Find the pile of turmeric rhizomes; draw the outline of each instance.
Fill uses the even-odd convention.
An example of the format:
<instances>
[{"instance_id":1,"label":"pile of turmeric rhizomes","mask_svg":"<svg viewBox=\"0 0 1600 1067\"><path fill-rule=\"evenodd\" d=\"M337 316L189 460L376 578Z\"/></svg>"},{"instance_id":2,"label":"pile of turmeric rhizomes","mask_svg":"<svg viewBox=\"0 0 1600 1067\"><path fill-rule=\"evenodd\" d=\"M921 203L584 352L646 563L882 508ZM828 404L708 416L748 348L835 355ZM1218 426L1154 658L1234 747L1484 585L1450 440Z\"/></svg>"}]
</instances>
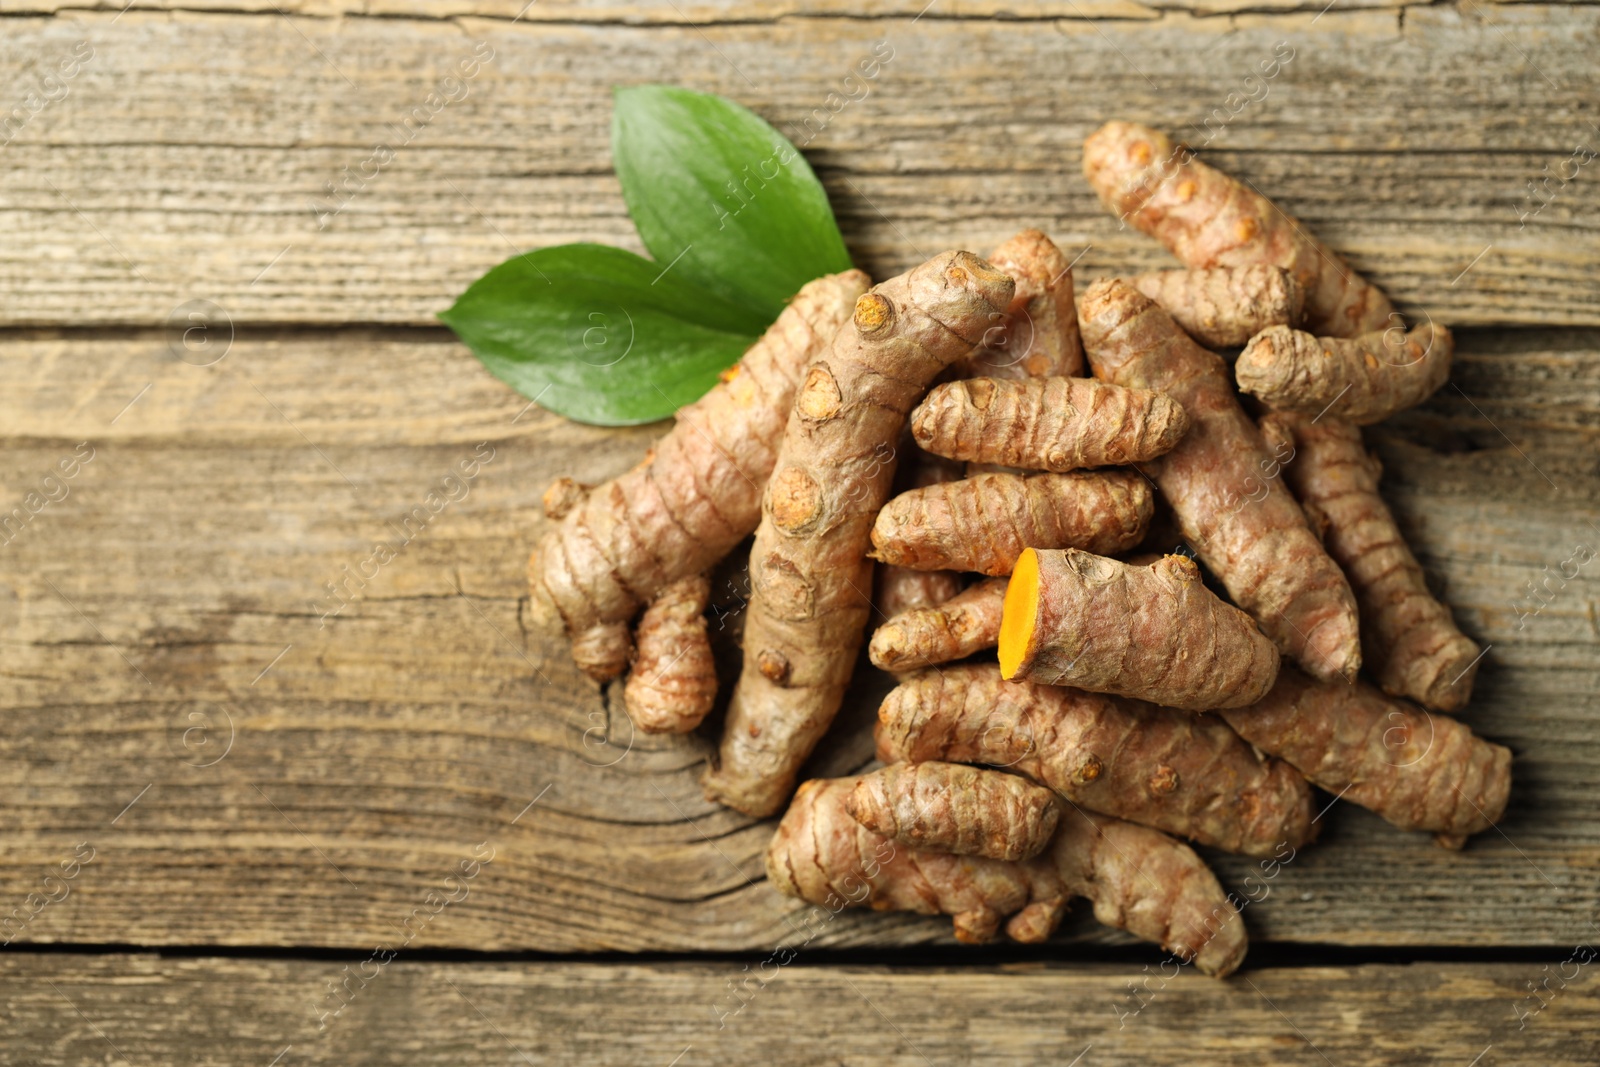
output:
<instances>
[{"instance_id":1,"label":"pile of turmeric rhizomes","mask_svg":"<svg viewBox=\"0 0 1600 1067\"><path fill-rule=\"evenodd\" d=\"M676 425L637 467L600 487L557 481L544 498L553 525L530 561L534 602L567 631L577 665L600 683L626 676L623 702L640 731L693 731L717 701L717 677L706 625L710 569L753 534L739 676L728 704L718 757L703 779L707 797L759 818L787 809L766 857L778 889L835 910L848 904L952 915L958 939L1047 939L1074 895L1092 899L1096 916L1218 976L1237 968L1247 943L1237 903L1183 839L1248 856L1281 859L1315 838L1313 784L1455 849L1501 816L1510 786L1510 753L1448 717L1466 704L1481 653L1431 593L1384 500L1359 428L1423 400L1447 379L1453 337L1432 322L1407 330L1387 298L1272 202L1147 127L1113 121L1085 142L1084 175L1113 213L1164 244L1185 268L1096 281L1076 302L1070 264L1042 232L1024 231L983 258L952 250L875 287L857 270L812 281L712 392L679 412ZM873 615L870 660L900 680L881 706L876 753L886 766L853 778L795 783L801 767L838 712ZM1211 351L1244 347L1232 363Z\"/></svg>"}]
</instances>

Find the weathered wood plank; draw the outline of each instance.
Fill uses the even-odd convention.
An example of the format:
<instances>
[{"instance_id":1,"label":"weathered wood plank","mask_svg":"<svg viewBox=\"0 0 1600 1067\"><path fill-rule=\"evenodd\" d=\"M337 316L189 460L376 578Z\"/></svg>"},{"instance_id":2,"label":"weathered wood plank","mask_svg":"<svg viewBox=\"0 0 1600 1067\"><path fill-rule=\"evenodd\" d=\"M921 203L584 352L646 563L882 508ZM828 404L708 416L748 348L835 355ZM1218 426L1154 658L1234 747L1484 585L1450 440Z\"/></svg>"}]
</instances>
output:
<instances>
[{"instance_id":1,"label":"weathered wood plank","mask_svg":"<svg viewBox=\"0 0 1600 1067\"><path fill-rule=\"evenodd\" d=\"M1283 1063L1368 1067L1428 1064L1590 1065L1600 1050L1593 1022L1600 1002L1594 977L1563 950L1545 964L1375 966L1259 969L1222 983L1191 974L1163 978L1157 964L1022 964L951 969L836 966L804 953L781 970L760 955L720 962L651 965L390 963L317 961L14 956L0 959L0 1002L9 1020L0 1047L10 1060L50 1067L111 1061L221 1067L242 1064L435 1064L488 1063L868 1065L1071 1063L1141 1067ZM1526 988L1550 978L1539 1000Z\"/></svg>"},{"instance_id":2,"label":"weathered wood plank","mask_svg":"<svg viewBox=\"0 0 1600 1067\"><path fill-rule=\"evenodd\" d=\"M735 22L777 22L785 19L843 17L865 20L924 18L935 20L998 18L1018 20L1155 19L1168 11L1220 14L1243 11L1318 12L1321 5L1300 0L1003 0L887 0L868 11L838 0L755 0L741 4L731 0L676 0L669 6L643 0L437 0L291 0L278 6L264 0L225 0L209 4L205 10L328 18L384 17L432 20L477 17L534 23L553 22L701 25ZM121 3L75 4L68 0L0 0L0 12L23 15L90 10L113 14L123 9ZM1347 0L1341 8L1393 8L1416 6L1414 0ZM180 0L135 0L128 6L135 11L184 10Z\"/></svg>"},{"instance_id":3,"label":"weathered wood plank","mask_svg":"<svg viewBox=\"0 0 1600 1067\"><path fill-rule=\"evenodd\" d=\"M776 942L794 908L763 883L760 857L771 829L703 802L695 781L708 738L633 738L552 640L523 626L523 559L541 527L537 496L557 473L596 481L633 463L659 428L612 431L578 427L525 404L440 334L352 329L328 335L248 330L209 368L179 362L158 330L131 337L20 335L0 342L0 518L37 491L40 508L0 549L0 798L5 806L0 897L19 907L80 841L97 850L66 898L12 932L21 941L362 946L386 936L478 842L497 848L494 892L453 905L418 944L493 949L747 950ZM1397 511L1468 632L1491 645L1468 718L1480 732L1515 748L1517 788L1505 826L1454 855L1341 803L1330 812L1323 842L1288 865L1247 919L1256 938L1365 944L1573 944L1593 916L1593 872L1600 863L1600 743L1591 727L1600 708L1600 586L1592 563L1570 580L1548 579L1579 544L1600 545L1595 413L1600 407L1600 339L1591 331L1465 335L1455 389L1380 434ZM948 937L944 922L851 913L830 924L819 945L908 944ZM868 729L883 679L868 674L818 772L839 774L869 758ZM400 548L339 615L324 586L362 568L378 539ZM426 497L483 443L494 450L460 498L428 511ZM44 481L84 441L95 451L70 481ZM1086 915L1077 915L1067 936L1107 939ZM1237 886L1251 865L1224 858L1217 868ZM1526 596L1528 581L1549 581L1544 606Z\"/></svg>"},{"instance_id":4,"label":"weathered wood plank","mask_svg":"<svg viewBox=\"0 0 1600 1067\"><path fill-rule=\"evenodd\" d=\"M808 146L860 263L881 276L945 246L985 249L1024 225L1039 225L1082 256L1084 271L1164 262L1164 253L1105 214L1078 175L1080 140L1107 117L1141 117L1213 147L1212 157L1279 198L1411 309L1457 323L1600 324L1600 287L1594 282L1600 185L1568 159L1577 144L1595 144L1593 47L1600 19L1595 6L1476 5L1406 9L1201 18L1173 11L1153 21L796 18L704 26L510 22L502 19L319 18L143 12L8 18L0 66L37 72L88 40L93 50L58 101L29 116L0 153L0 215L11 238L0 251L1 323L161 323L185 300L212 299L238 322L427 322L475 277L516 250L580 239L638 247L609 168L607 136L612 85L660 79L734 95ZM471 53L480 39L495 55L414 133L399 126ZM875 40L889 41L895 57L835 115L827 101ZM318 227L328 184L360 171L379 143L396 149L393 162L352 181L349 204ZM1282 41L1295 55L1270 82L1244 82ZM1525 187L1548 168L1578 175L1549 185L1538 215ZM679 16L656 4L657 18L712 18L716 5Z\"/></svg>"}]
</instances>

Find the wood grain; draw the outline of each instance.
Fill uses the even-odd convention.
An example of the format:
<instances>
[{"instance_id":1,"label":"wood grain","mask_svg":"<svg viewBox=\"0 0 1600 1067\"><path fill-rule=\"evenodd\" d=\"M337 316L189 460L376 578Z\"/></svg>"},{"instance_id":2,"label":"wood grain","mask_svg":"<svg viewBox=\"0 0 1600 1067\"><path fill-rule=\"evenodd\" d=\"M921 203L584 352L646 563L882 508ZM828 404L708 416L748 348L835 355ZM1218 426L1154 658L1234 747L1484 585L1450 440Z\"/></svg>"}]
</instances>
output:
<instances>
[{"instance_id":1,"label":"wood grain","mask_svg":"<svg viewBox=\"0 0 1600 1067\"><path fill-rule=\"evenodd\" d=\"M523 562L541 527L538 494L558 473L596 481L632 464L660 427L611 432L565 423L503 388L443 332L356 329L327 333L241 331L220 362L202 368L177 360L163 332L14 336L0 344L0 497L8 512L84 441L95 455L0 551L0 794L7 806L0 897L19 907L79 841L98 850L65 901L47 907L14 936L28 942L362 946L388 936L480 842L497 849L488 892L453 906L421 934L417 946L552 950L753 950L779 939L796 908L765 885L760 858L771 829L702 801L695 780L717 723L688 738L629 738L625 720L525 616ZM1450 854L1344 803L1331 808L1322 842L1291 862L1247 917L1254 938L1359 944L1566 945L1584 936L1600 854L1600 746L1591 727L1600 708L1600 584L1591 563L1534 614L1524 586L1558 570L1577 544L1600 545L1595 413L1600 407L1600 345L1595 332L1467 333L1454 389L1377 434L1399 517L1469 633L1490 646L1468 722L1516 751L1514 800L1503 827ZM483 443L494 451L464 495L427 519L349 607L333 617L324 585L360 568L376 540L400 543L407 514ZM848 913L829 925L819 945L883 945L949 940L944 921ZM816 773L841 774L869 758L868 726L887 679L868 671ZM1068 939L1116 940L1081 913L1069 921ZM1218 872L1237 887L1252 865L1221 857Z\"/></svg>"},{"instance_id":2,"label":"wood grain","mask_svg":"<svg viewBox=\"0 0 1600 1067\"><path fill-rule=\"evenodd\" d=\"M777 23L789 19L844 17L860 20L906 20L918 18L941 21L999 18L1016 20L1157 19L1168 10L1212 14L1241 11L1318 12L1321 5L1293 0L1013 0L886 0L867 9L838 0L675 0L670 6L641 0L469 0L294 0L276 5L260 0L219 0L206 6L208 11L292 15L327 19L373 17L433 20L473 17L529 23L556 22L691 25L730 23ZM122 3L79 4L66 0L2 0L0 10L16 15L92 10L113 15L122 9ZM132 11L184 10L179 0L132 0ZM1393 8L1417 6L1404 0L1352 0L1341 8Z\"/></svg>"},{"instance_id":3,"label":"wood grain","mask_svg":"<svg viewBox=\"0 0 1600 1067\"><path fill-rule=\"evenodd\" d=\"M544 1063L679 1065L756 1062L781 1067L1041 1063L1145 1067L1274 1063L1363 1067L1433 1064L1588 1066L1600 1051L1593 1021L1600 1004L1594 976L1560 951L1547 963L1249 969L1225 983L1186 973L1165 979L1155 963L1083 965L1036 963L954 969L836 966L802 955L787 968L759 970L764 954L715 962L593 965L565 963L413 963L401 957L380 968L362 955L347 961L164 959L147 956L58 957L12 956L0 960L0 1003L8 1020L0 1053L19 1052L39 1067L108 1062L226 1065ZM1552 974L1542 1011L1520 1020L1541 1003L1526 988ZM348 982L343 1010L327 989Z\"/></svg>"},{"instance_id":4,"label":"wood grain","mask_svg":"<svg viewBox=\"0 0 1600 1067\"><path fill-rule=\"evenodd\" d=\"M1582 5L1474 5L1287 13L1202 17L1164 8L1040 4L1003 9L1020 18L968 19L1000 8L957 4L920 19L834 17L839 9L770 2L721 24L679 25L724 17L724 5L537 6L518 22L506 16L516 5L478 0L442 9L457 19L415 18L410 2L372 8L381 18L84 11L7 18L0 67L36 73L86 39L94 50L61 99L28 118L0 153L0 214L11 237L0 250L1 324L162 324L187 300L213 300L237 323L427 323L485 269L526 248L587 239L638 247L609 166L610 87L659 79L736 96L802 142L828 187L857 260L880 277L948 246L985 249L1027 224L1051 231L1090 276L1114 267L1163 265L1164 253L1105 214L1078 175L1080 140L1108 117L1140 117L1210 146L1207 157L1264 188L1392 293L1406 309L1458 324L1600 324L1600 290L1593 282L1600 186L1585 168L1533 216L1525 185L1595 140L1593 53L1600 9ZM414 136L397 128L478 41L494 48L494 60ZM398 155L320 229L313 201L386 142ZM826 102L875 40L889 40L896 55L860 99L831 116ZM1295 57L1230 121L1208 118L1234 94L1262 89L1245 81L1282 41Z\"/></svg>"},{"instance_id":5,"label":"wood grain","mask_svg":"<svg viewBox=\"0 0 1600 1067\"><path fill-rule=\"evenodd\" d=\"M1596 139L1595 5L1259 0L891 0L868 13L842 0L307 0L0 1L0 227L0 792L0 1062L241 1064L490 1062L868 1064L1593 1064L1593 969L1567 963L1592 939L1600 838L1600 563L1563 578L1579 548L1600 549L1600 329L1599 254L1593 167L1531 199L1529 186ZM1245 915L1259 953L1232 982L1160 977L1158 957L1075 912L1053 945L1008 955L892 950L950 940L946 920L844 912L764 987L733 989L794 934L799 909L765 885L760 857L772 829L704 802L695 781L720 723L684 738L642 737L529 616L522 562L542 528L538 494L556 474L596 482L632 464L662 427L607 431L566 424L492 380L433 318L482 271L522 249L585 239L640 249L609 165L611 86L666 81L734 96L806 145L858 262L881 278L947 246L984 250L1024 226L1042 226L1077 256L1080 277L1167 264L1163 252L1105 215L1077 173L1081 138L1113 116L1163 125L1275 197L1392 293L1405 311L1466 328L1452 383L1426 406L1372 430L1389 495L1429 574L1487 652L1468 722L1516 751L1513 803L1501 828L1450 854L1342 802ZM1523 963L1303 966L1340 957L1321 946L1543 946ZM812 772L837 775L864 765L884 677L866 670ZM688 961L441 960L438 950L694 952ZM481 40L495 57L415 135L397 127ZM312 203L381 143L398 154L323 226ZM1295 59L1232 119L1219 110L1282 41ZM75 46L92 50L61 98L36 109L27 97ZM843 79L878 40L896 55L863 95ZM106 946L199 946L217 956L129 955ZM828 950L866 946L898 966L849 966ZM1219 876L1236 889L1255 865L1214 856ZM738 608L733 573L718 576L720 606ZM380 541L396 558L356 581ZM727 629L717 634L725 669L739 662ZM335 613L330 581L360 591ZM374 945L399 951L373 978ZM828 116L829 92L858 97Z\"/></svg>"}]
</instances>

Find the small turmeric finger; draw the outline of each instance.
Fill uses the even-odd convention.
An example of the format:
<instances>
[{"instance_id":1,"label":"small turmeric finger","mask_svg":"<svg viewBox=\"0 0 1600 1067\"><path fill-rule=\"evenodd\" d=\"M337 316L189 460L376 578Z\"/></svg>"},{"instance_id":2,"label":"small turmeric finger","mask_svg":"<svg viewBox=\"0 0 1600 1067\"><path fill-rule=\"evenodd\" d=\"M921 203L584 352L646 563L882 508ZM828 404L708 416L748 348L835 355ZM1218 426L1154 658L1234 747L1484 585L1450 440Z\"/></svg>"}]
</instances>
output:
<instances>
[{"instance_id":1,"label":"small turmeric finger","mask_svg":"<svg viewBox=\"0 0 1600 1067\"><path fill-rule=\"evenodd\" d=\"M1371 425L1427 399L1447 381L1453 354L1453 336L1447 328L1426 322L1405 334L1397 327L1351 338L1321 337L1286 327L1273 327L1258 334L1242 352L1234 368L1239 390L1255 396L1274 409L1328 416L1358 425Z\"/></svg>"},{"instance_id":2,"label":"small turmeric finger","mask_svg":"<svg viewBox=\"0 0 1600 1067\"><path fill-rule=\"evenodd\" d=\"M1110 279L1091 286L1083 301L1081 321L1089 360L1097 377L1123 385L1163 391L1182 404L1192 420L1190 430L1169 453L1144 466L1171 507L1183 537L1226 588L1233 602L1250 614L1277 648L1320 678L1354 677L1361 662L1357 607L1346 578L1308 527L1304 514L1278 476L1282 460L1269 453L1259 428L1241 407L1221 358L1192 341L1159 306L1126 284Z\"/></svg>"},{"instance_id":3,"label":"small turmeric finger","mask_svg":"<svg viewBox=\"0 0 1600 1067\"><path fill-rule=\"evenodd\" d=\"M1430 831L1445 837L1442 843L1491 828L1504 813L1511 786L1511 751L1478 738L1459 720L1435 715L1388 697L1362 681L1354 685L1316 682L1286 668L1267 697L1252 707L1220 712L1240 735L1257 747L1294 765L1318 786L1371 810L1401 829Z\"/></svg>"},{"instance_id":4,"label":"small turmeric finger","mask_svg":"<svg viewBox=\"0 0 1600 1067\"><path fill-rule=\"evenodd\" d=\"M687 577L666 587L645 610L636 629L637 655L624 690L624 704L634 726L646 733L685 733L695 728L712 708L717 690L717 677L704 614L710 598L710 581L705 575Z\"/></svg>"},{"instance_id":5,"label":"small turmeric finger","mask_svg":"<svg viewBox=\"0 0 1600 1067\"><path fill-rule=\"evenodd\" d=\"M905 672L960 659L996 645L1000 633L1002 609L1007 583L1003 576L983 580L939 606L905 612L892 617L875 631L869 645L869 655L874 666L889 672ZM906 571L912 573L944 574L949 572L928 572Z\"/></svg>"},{"instance_id":6,"label":"small turmeric finger","mask_svg":"<svg viewBox=\"0 0 1600 1067\"><path fill-rule=\"evenodd\" d=\"M1141 541L1153 512L1153 495L1146 480L1135 472L1108 470L1093 472L1046 473L1029 476L1000 473L980 474L961 481L900 494L881 509L872 530L873 557L883 562L923 570L954 569L994 576L1009 574L1019 555L1027 547L1059 548L1076 547L1106 555L1124 552Z\"/></svg>"},{"instance_id":7,"label":"small turmeric finger","mask_svg":"<svg viewBox=\"0 0 1600 1067\"><path fill-rule=\"evenodd\" d=\"M1090 898L1097 922L1159 945L1208 976L1223 978L1237 969L1246 954L1248 938L1242 917L1205 862L1190 847L1159 831L1105 815L1076 810L1065 815L1052 848L1046 853L1071 895ZM1008 926L1009 935L1024 941Z\"/></svg>"},{"instance_id":8,"label":"small turmeric finger","mask_svg":"<svg viewBox=\"0 0 1600 1067\"><path fill-rule=\"evenodd\" d=\"M1056 828L1059 814L1053 792L1015 775L958 764L927 762L915 764L896 764L862 776L846 800L846 811L863 826L909 847L1003 860L1029 860L1044 850Z\"/></svg>"},{"instance_id":9,"label":"small turmeric finger","mask_svg":"<svg viewBox=\"0 0 1600 1067\"><path fill-rule=\"evenodd\" d=\"M1055 930L1072 896L1090 898L1098 921L1158 944L1207 974L1222 978L1240 964L1247 948L1247 935L1239 913L1204 862L1187 846L1157 831L1084 811L1063 816L1050 847L1032 860L1008 861L914 849L868 829L851 817L846 807L859 779L809 780L799 788L764 857L769 881L781 892L836 912L847 906L952 916L956 939L977 944L997 936L1002 926L1015 941L1041 943Z\"/></svg>"},{"instance_id":10,"label":"small turmeric finger","mask_svg":"<svg viewBox=\"0 0 1600 1067\"><path fill-rule=\"evenodd\" d=\"M1074 298L1074 284L1068 259L1044 233L1028 228L998 246L988 260L1015 280L1016 288L1002 327L987 334L986 343L964 361L968 375L1007 379L1056 376L1081 376L1085 371Z\"/></svg>"},{"instance_id":11,"label":"small turmeric finger","mask_svg":"<svg viewBox=\"0 0 1600 1067\"><path fill-rule=\"evenodd\" d=\"M625 622L597 623L586 630L573 634L571 640L571 653L574 663L590 677L599 680L614 678L626 671L634 655L634 646L629 624Z\"/></svg>"},{"instance_id":12,"label":"small turmeric finger","mask_svg":"<svg viewBox=\"0 0 1600 1067\"><path fill-rule=\"evenodd\" d=\"M1274 265L1287 270L1304 291L1306 328L1316 333L1346 338L1385 327L1394 309L1382 291L1361 277L1329 247L1309 234L1304 226L1255 190L1198 160L1192 152L1153 128L1116 120L1101 127L1084 142L1083 174L1110 211L1164 244L1188 268Z\"/></svg>"},{"instance_id":13,"label":"small turmeric finger","mask_svg":"<svg viewBox=\"0 0 1600 1067\"><path fill-rule=\"evenodd\" d=\"M1162 306L1191 337L1209 348L1228 348L1242 346L1259 331L1275 325L1298 326L1303 313L1304 292L1289 272L1278 266L1259 264L1247 266L1184 270L1161 270L1145 272L1126 279L1138 290Z\"/></svg>"},{"instance_id":14,"label":"small turmeric finger","mask_svg":"<svg viewBox=\"0 0 1600 1067\"><path fill-rule=\"evenodd\" d=\"M912 428L918 445L924 450L956 460L1056 472L1149 460L1170 450L1188 429L1189 418L1177 401L1147 390L1129 389L1084 378L1055 377L1014 381L980 378L937 385L912 414Z\"/></svg>"},{"instance_id":15,"label":"small turmeric finger","mask_svg":"<svg viewBox=\"0 0 1600 1067\"><path fill-rule=\"evenodd\" d=\"M1378 490L1381 469L1377 459L1366 451L1359 428L1331 418L1316 419L1274 411L1261 422L1275 434L1288 434L1297 451L1284 473L1329 552L1348 577L1360 609L1363 658L1380 687L1388 694L1410 698L1435 711L1456 712L1468 703L1481 653L1478 645L1459 630L1448 607L1432 596L1423 572Z\"/></svg>"},{"instance_id":16,"label":"small turmeric finger","mask_svg":"<svg viewBox=\"0 0 1600 1067\"><path fill-rule=\"evenodd\" d=\"M1219 718L1064 687L1005 681L994 664L974 664L925 671L905 680L882 701L876 733L878 757L887 763L937 761L986 764L1011 770L1050 788L1075 804L1232 852L1257 856L1272 855L1282 842L1294 848L1314 838L1310 789L1302 775L1285 763L1260 756Z\"/></svg>"},{"instance_id":17,"label":"small turmeric finger","mask_svg":"<svg viewBox=\"0 0 1600 1067\"><path fill-rule=\"evenodd\" d=\"M899 567L884 566L876 569L874 602L877 612L887 618L913 611L933 610L957 596L963 589L964 579L959 573L952 571L922 571Z\"/></svg>"},{"instance_id":18,"label":"small turmeric finger","mask_svg":"<svg viewBox=\"0 0 1600 1067\"><path fill-rule=\"evenodd\" d=\"M876 567L874 604L880 618L889 618L913 610L934 608L958 595L965 585L965 578L956 571L922 571L893 566ZM922 450L913 443L910 434L905 433L902 442L904 458L896 471L895 492L960 480L964 475L964 465Z\"/></svg>"},{"instance_id":19,"label":"small turmeric finger","mask_svg":"<svg viewBox=\"0 0 1600 1067\"><path fill-rule=\"evenodd\" d=\"M1078 550L1044 551L1028 549L1019 557L1007 590L998 645L1001 674L1006 678L1114 694L1195 712L1250 705L1266 694L1276 677L1279 661L1277 650L1245 613L1221 600L1204 586L1197 566L1186 556L1168 556L1149 566L1134 566Z\"/></svg>"},{"instance_id":20,"label":"small turmeric finger","mask_svg":"<svg viewBox=\"0 0 1600 1067\"><path fill-rule=\"evenodd\" d=\"M593 487L579 483L569 477L560 477L551 483L542 496L542 505L545 517L553 521L558 521L585 499Z\"/></svg>"}]
</instances>

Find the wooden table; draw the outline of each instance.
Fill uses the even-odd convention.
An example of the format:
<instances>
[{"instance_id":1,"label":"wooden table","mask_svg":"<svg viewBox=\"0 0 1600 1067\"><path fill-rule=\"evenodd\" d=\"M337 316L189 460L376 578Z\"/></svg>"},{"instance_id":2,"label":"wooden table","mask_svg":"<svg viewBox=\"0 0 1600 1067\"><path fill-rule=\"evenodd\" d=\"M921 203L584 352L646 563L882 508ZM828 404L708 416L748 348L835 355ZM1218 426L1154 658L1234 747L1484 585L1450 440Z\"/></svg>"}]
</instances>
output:
<instances>
[{"instance_id":1,"label":"wooden table","mask_svg":"<svg viewBox=\"0 0 1600 1067\"><path fill-rule=\"evenodd\" d=\"M1600 864L1600 563L1577 563L1600 547L1600 191L1597 73L1600 7L1205 0L890 0L868 15L839 0L312 1L285 11L250 0L86 8L58 0L4 0L0 52L11 117L0 153L0 513L23 516L0 532L0 927L0 1061L31 1064L998 1063L1594 1064L1600 1052L1595 944ZM661 427L611 432L567 424L494 381L432 317L484 269L525 248L585 239L638 247L608 163L609 87L653 79L731 94L808 143L858 262L881 278L947 246L984 250L1024 225L1040 225L1079 259L1079 277L1164 263L1162 250L1104 214L1079 176L1080 140L1106 118L1135 117L1175 131L1277 198L1418 316L1461 327L1455 378L1430 404L1374 432L1394 509L1465 629L1488 648L1469 722L1516 753L1513 803L1501 826L1451 854L1345 803L1246 916L1254 942L1246 970L1228 982L1161 975L1159 956L1078 916L1044 949L960 948L942 920L842 913L766 986L738 985L790 932L795 906L764 883L760 856L772 828L705 803L695 782L709 740L630 737L623 717L526 618L523 560L540 531L539 492L559 472L597 481L633 463ZM494 457L337 616L326 594L480 445ZM872 701L864 689L816 769L837 774L866 761ZM426 100L480 41L494 54L436 110ZM894 55L874 82L844 80L878 40ZM1293 55L1270 81L1249 77L1274 53ZM1222 879L1237 885L1249 863L1216 857Z\"/></svg>"}]
</instances>

